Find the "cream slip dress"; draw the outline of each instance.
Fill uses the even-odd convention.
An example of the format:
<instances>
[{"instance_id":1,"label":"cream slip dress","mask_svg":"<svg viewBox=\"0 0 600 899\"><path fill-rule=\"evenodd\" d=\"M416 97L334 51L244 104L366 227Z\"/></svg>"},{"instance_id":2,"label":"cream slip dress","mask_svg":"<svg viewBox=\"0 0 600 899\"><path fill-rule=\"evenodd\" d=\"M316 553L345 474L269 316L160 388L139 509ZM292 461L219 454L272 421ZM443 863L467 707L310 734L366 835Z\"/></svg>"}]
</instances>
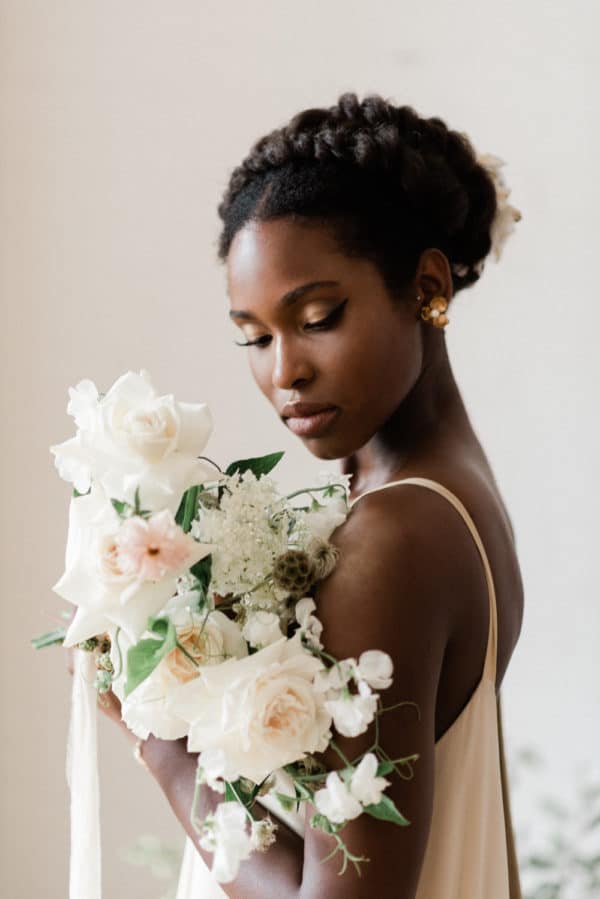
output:
<instances>
[{"instance_id":1,"label":"cream slip dress","mask_svg":"<svg viewBox=\"0 0 600 899\"><path fill-rule=\"evenodd\" d=\"M459 512L472 535L481 556L488 586L490 611L486 653L482 676L467 704L454 722L435 744L435 778L431 826L415 899L513 899L520 896L510 813L505 816L505 802L508 798L502 778L504 759L495 685L497 648L497 614L495 590L489 562L479 534L471 517L459 499L440 483L420 476L386 483L366 491L351 502L350 507L367 493L404 483L422 485L444 496ZM202 857L188 836L185 846L176 899L227 899L226 894L212 876ZM276 799L266 795L260 801L273 815L286 823L300 836L304 836L304 812L285 812ZM513 867L509 875L509 856Z\"/></svg>"}]
</instances>

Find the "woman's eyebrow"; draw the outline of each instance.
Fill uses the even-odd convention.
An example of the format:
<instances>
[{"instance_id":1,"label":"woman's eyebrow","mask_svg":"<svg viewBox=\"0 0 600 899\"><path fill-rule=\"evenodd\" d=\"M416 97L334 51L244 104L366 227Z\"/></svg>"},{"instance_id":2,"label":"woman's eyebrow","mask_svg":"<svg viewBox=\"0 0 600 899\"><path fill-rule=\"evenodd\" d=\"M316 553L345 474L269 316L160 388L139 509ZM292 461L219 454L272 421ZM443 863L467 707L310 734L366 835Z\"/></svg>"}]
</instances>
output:
<instances>
[{"instance_id":1,"label":"woman's eyebrow","mask_svg":"<svg viewBox=\"0 0 600 899\"><path fill-rule=\"evenodd\" d=\"M331 286L337 286L340 282L333 280L319 280L306 283L295 288L285 294L277 301L276 306L289 306L306 293L313 289L320 287ZM251 313L243 310L232 310L228 311L231 319L246 320L254 320L255 316Z\"/></svg>"}]
</instances>

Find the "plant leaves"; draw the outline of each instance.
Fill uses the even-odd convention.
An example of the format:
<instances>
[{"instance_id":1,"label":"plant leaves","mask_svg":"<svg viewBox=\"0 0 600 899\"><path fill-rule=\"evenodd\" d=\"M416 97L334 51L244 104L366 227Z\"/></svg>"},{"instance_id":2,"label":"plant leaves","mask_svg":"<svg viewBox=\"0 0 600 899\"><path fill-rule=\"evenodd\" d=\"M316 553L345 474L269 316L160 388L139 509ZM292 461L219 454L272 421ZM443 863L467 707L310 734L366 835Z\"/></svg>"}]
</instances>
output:
<instances>
[{"instance_id":1,"label":"plant leaves","mask_svg":"<svg viewBox=\"0 0 600 899\"><path fill-rule=\"evenodd\" d=\"M264 455L260 457L256 457L240 460L230 463L225 472L226 475L231 475L235 473L243 474L247 470L251 470L258 479L262 475L268 474L277 464L284 455L284 451L280 451Z\"/></svg>"},{"instance_id":2,"label":"plant leaves","mask_svg":"<svg viewBox=\"0 0 600 899\"><path fill-rule=\"evenodd\" d=\"M369 805L364 807L364 811L373 817L382 820L391 822L403 826L411 824L399 811L393 801L387 796L382 796L380 803Z\"/></svg>"},{"instance_id":3,"label":"plant leaves","mask_svg":"<svg viewBox=\"0 0 600 899\"><path fill-rule=\"evenodd\" d=\"M212 572L212 554L209 554L201 559L190 568L190 573L196 577L200 583L199 588L202 594L202 598L205 602L207 596L208 588L211 580Z\"/></svg>"},{"instance_id":4,"label":"plant leaves","mask_svg":"<svg viewBox=\"0 0 600 899\"><path fill-rule=\"evenodd\" d=\"M79 492L76 488L73 488L72 496L76 498L82 496L88 495L91 491L91 486L90 484L90 488L84 493Z\"/></svg>"},{"instance_id":5,"label":"plant leaves","mask_svg":"<svg viewBox=\"0 0 600 899\"><path fill-rule=\"evenodd\" d=\"M125 696L127 696L152 673L160 662L176 645L176 630L170 619L149 617L148 622L148 629L157 636L143 639L129 649L127 656L127 679L125 687Z\"/></svg>"},{"instance_id":6,"label":"plant leaves","mask_svg":"<svg viewBox=\"0 0 600 899\"><path fill-rule=\"evenodd\" d=\"M44 648L51 645L62 644L65 638L66 632L66 628L63 627L43 634L36 637L31 638L31 641L33 648L38 649Z\"/></svg>"},{"instance_id":7,"label":"plant leaves","mask_svg":"<svg viewBox=\"0 0 600 899\"><path fill-rule=\"evenodd\" d=\"M128 517L128 511L131 507L129 503L113 498L110 499L111 503L118 515L122 518Z\"/></svg>"},{"instance_id":8,"label":"plant leaves","mask_svg":"<svg viewBox=\"0 0 600 899\"><path fill-rule=\"evenodd\" d=\"M380 777L391 773L396 769L393 763L388 761L380 762L377 768L376 775Z\"/></svg>"}]
</instances>

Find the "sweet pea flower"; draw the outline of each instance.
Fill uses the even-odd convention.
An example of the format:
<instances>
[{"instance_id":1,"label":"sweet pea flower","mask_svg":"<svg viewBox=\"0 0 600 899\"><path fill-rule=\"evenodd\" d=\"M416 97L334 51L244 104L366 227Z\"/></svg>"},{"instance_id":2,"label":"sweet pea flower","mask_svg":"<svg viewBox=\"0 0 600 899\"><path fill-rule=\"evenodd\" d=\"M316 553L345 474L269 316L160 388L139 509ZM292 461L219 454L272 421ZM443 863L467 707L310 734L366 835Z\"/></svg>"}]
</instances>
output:
<instances>
[{"instance_id":1,"label":"sweet pea flower","mask_svg":"<svg viewBox=\"0 0 600 899\"><path fill-rule=\"evenodd\" d=\"M318 811L334 823L340 824L358 817L363 811L361 803L350 791L337 772L333 771L327 775L325 788L316 791L314 795L314 803Z\"/></svg>"},{"instance_id":2,"label":"sweet pea flower","mask_svg":"<svg viewBox=\"0 0 600 899\"><path fill-rule=\"evenodd\" d=\"M381 796L386 787L390 785L390 782L384 778L376 775L378 764L377 757L372 753L367 753L363 758L353 773L350 782L350 790L353 796L361 802L363 806L374 805L378 804L381 800Z\"/></svg>"},{"instance_id":3,"label":"sweet pea flower","mask_svg":"<svg viewBox=\"0 0 600 899\"><path fill-rule=\"evenodd\" d=\"M341 691L338 698L325 701L325 707L332 716L334 725L340 734L350 737L357 736L365 731L374 718L377 707L377 694L373 694L366 681L360 680L358 686L358 693L354 694L347 692Z\"/></svg>"},{"instance_id":4,"label":"sweet pea flower","mask_svg":"<svg viewBox=\"0 0 600 899\"><path fill-rule=\"evenodd\" d=\"M368 650L361 654L358 661L357 671L359 678L365 680L373 689L384 689L389 687L392 682L393 664L391 657L385 652L378 650Z\"/></svg>"}]
</instances>

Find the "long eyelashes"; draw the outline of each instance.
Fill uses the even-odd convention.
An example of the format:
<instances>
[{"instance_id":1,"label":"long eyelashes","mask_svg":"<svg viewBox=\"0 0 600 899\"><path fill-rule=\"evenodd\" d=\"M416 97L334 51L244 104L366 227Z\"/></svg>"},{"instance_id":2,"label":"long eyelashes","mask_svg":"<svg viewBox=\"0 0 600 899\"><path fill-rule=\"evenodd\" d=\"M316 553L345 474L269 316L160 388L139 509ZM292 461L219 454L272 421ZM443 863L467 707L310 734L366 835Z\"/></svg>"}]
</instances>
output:
<instances>
[{"instance_id":1,"label":"long eyelashes","mask_svg":"<svg viewBox=\"0 0 600 899\"><path fill-rule=\"evenodd\" d=\"M345 298L340 304L333 309L331 313L324 318L316 322L306 324L305 327L308 330L316 330L327 329L336 323L340 319L347 302L349 298ZM233 341L238 346L243 347L256 346L261 348L267 345L271 335L263 335L252 341L243 342Z\"/></svg>"}]
</instances>

